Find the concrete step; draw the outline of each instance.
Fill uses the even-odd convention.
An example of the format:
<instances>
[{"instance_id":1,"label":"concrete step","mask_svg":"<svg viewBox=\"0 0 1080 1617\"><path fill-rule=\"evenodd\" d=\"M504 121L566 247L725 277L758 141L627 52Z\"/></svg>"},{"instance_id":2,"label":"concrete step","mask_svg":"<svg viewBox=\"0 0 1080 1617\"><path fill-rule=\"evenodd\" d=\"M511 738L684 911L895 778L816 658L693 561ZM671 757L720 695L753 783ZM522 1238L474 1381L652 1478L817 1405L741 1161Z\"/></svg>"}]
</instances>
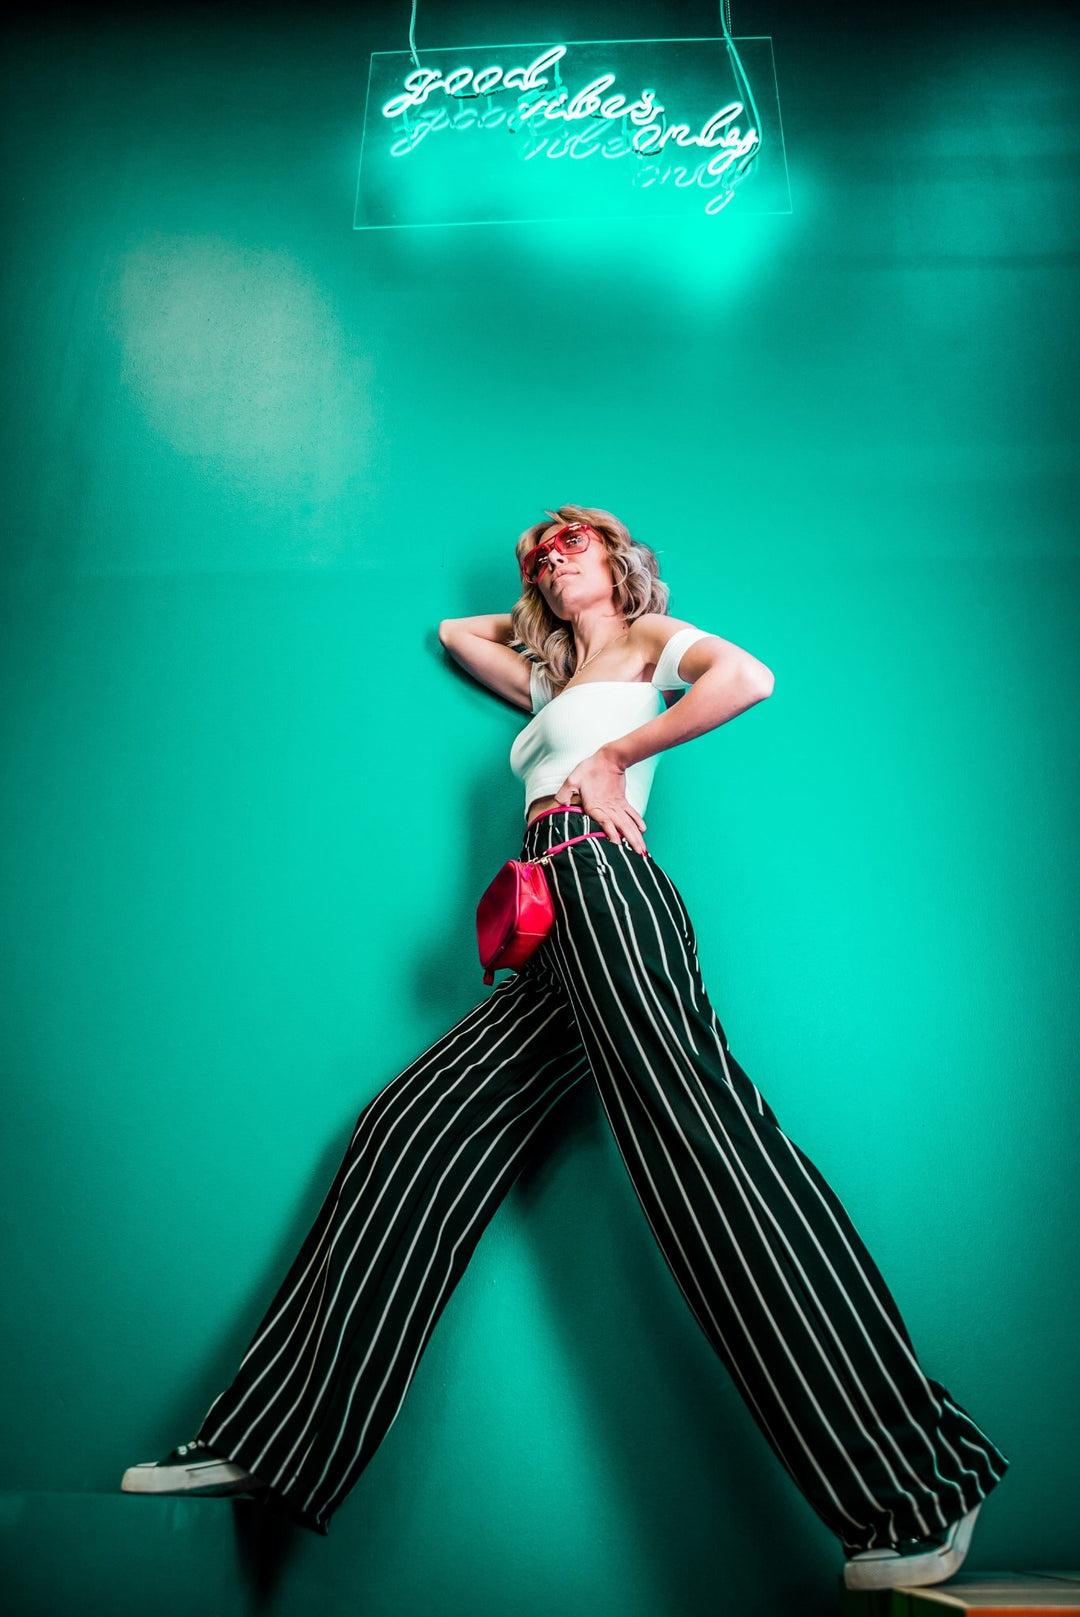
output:
<instances>
[{"instance_id":1,"label":"concrete step","mask_svg":"<svg viewBox=\"0 0 1080 1617\"><path fill-rule=\"evenodd\" d=\"M373 1555L364 1511L342 1512L326 1538L295 1528L251 1499L15 1491L0 1494L0 1608L6 1617L354 1617L547 1617L556 1608L568 1617L675 1617L619 1576L626 1570L617 1557L602 1588L581 1586L580 1570L563 1566L556 1582L524 1576L519 1545L501 1569L471 1544L439 1548L437 1590L408 1523L390 1543L383 1523L379 1554ZM840 1586L840 1617L946 1617L947 1613L970 1612L981 1617L1041 1617L1080 1610L1080 1571L1006 1571L964 1575L930 1589L857 1593ZM808 1568L801 1595L789 1599L792 1581L745 1569L714 1609L725 1617L819 1617L838 1608L828 1572L819 1581ZM690 1600L679 1617L700 1617Z\"/></svg>"},{"instance_id":2,"label":"concrete step","mask_svg":"<svg viewBox=\"0 0 1080 1617\"><path fill-rule=\"evenodd\" d=\"M921 1589L863 1592L841 1589L840 1617L945 1617L949 1614L972 1613L982 1617L1057 1617L1066 1612L1080 1613L1080 1571L996 1571L956 1575L945 1583Z\"/></svg>"},{"instance_id":3,"label":"concrete step","mask_svg":"<svg viewBox=\"0 0 1080 1617\"><path fill-rule=\"evenodd\" d=\"M9 1617L148 1617L211 1617L253 1609L242 1595L245 1549L260 1532L259 1507L250 1499L201 1499L28 1491L0 1493L0 1605ZM307 1617L307 1607L296 1604L297 1617Z\"/></svg>"}]
</instances>

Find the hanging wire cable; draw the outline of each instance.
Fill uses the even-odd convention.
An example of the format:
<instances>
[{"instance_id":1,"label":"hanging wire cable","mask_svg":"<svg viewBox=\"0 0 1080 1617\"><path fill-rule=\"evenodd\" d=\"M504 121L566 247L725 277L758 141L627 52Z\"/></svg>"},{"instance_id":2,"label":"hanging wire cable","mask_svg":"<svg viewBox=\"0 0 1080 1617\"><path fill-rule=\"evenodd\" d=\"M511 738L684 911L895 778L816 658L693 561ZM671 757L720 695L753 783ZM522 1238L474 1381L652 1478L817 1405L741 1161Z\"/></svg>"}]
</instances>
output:
<instances>
[{"instance_id":1,"label":"hanging wire cable","mask_svg":"<svg viewBox=\"0 0 1080 1617\"><path fill-rule=\"evenodd\" d=\"M418 68L421 66L418 56L415 41L415 28L418 0L412 0L411 16L409 30L409 47L414 65Z\"/></svg>"},{"instance_id":2,"label":"hanging wire cable","mask_svg":"<svg viewBox=\"0 0 1080 1617\"><path fill-rule=\"evenodd\" d=\"M745 102L749 107L753 120L753 127L757 133L758 140L753 153L747 155L737 166L737 170L741 176L752 164L760 148L762 138L759 113L750 84L732 37L731 26L730 0L719 0L720 20L737 85L741 84Z\"/></svg>"}]
</instances>

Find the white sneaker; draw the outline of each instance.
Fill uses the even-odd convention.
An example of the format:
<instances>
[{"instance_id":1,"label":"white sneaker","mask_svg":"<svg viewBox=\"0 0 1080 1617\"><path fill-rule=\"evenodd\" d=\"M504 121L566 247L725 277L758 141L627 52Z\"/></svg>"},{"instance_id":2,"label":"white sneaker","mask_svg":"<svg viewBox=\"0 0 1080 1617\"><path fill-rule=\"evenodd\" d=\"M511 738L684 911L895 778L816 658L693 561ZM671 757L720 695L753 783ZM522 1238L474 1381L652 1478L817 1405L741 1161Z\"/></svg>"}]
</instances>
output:
<instances>
[{"instance_id":1,"label":"white sneaker","mask_svg":"<svg viewBox=\"0 0 1080 1617\"><path fill-rule=\"evenodd\" d=\"M124 1472L120 1490L133 1493L161 1494L228 1495L262 1490L266 1485L238 1464L214 1455L200 1439L172 1450L162 1461L139 1463Z\"/></svg>"},{"instance_id":2,"label":"white sneaker","mask_svg":"<svg viewBox=\"0 0 1080 1617\"><path fill-rule=\"evenodd\" d=\"M951 1577L960 1567L968 1550L976 1518L981 1507L981 1502L963 1517L951 1524L939 1544L932 1540L910 1541L907 1548L881 1547L857 1554L844 1564L844 1583L849 1590L915 1587L939 1583Z\"/></svg>"}]
</instances>

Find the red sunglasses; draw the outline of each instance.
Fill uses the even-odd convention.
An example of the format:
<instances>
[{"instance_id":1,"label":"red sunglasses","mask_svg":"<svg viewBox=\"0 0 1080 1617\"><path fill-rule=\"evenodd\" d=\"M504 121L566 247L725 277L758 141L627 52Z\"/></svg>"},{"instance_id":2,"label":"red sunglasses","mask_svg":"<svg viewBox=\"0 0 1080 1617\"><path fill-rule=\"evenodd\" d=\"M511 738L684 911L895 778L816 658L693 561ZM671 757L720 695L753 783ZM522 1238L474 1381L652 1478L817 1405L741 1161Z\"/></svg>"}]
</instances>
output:
<instances>
[{"instance_id":1,"label":"red sunglasses","mask_svg":"<svg viewBox=\"0 0 1080 1617\"><path fill-rule=\"evenodd\" d=\"M577 555L587 550L595 533L588 525L580 522L570 522L559 528L552 536L528 551L521 561L521 572L523 580L529 584L536 584L549 563L552 550L556 549L564 555Z\"/></svg>"}]
</instances>

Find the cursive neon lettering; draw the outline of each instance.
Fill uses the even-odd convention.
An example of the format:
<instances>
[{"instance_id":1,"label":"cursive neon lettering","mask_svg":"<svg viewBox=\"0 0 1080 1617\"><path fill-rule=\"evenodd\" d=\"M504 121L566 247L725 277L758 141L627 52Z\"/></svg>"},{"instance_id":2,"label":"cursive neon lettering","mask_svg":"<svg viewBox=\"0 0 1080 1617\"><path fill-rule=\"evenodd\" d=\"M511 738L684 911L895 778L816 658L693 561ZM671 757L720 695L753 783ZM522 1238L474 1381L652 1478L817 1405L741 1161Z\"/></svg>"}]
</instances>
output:
<instances>
[{"instance_id":1,"label":"cursive neon lettering","mask_svg":"<svg viewBox=\"0 0 1080 1617\"><path fill-rule=\"evenodd\" d=\"M661 147L667 144L674 139L677 145L684 146L698 143L699 137L691 135L689 126L684 124L668 126L663 132L661 139Z\"/></svg>"},{"instance_id":2,"label":"cursive neon lettering","mask_svg":"<svg viewBox=\"0 0 1080 1617\"><path fill-rule=\"evenodd\" d=\"M437 70L429 69L419 69L404 80L404 92L384 104L382 110L384 117L393 118L405 112L409 107L422 104L431 88L440 81L441 76Z\"/></svg>"},{"instance_id":3,"label":"cursive neon lettering","mask_svg":"<svg viewBox=\"0 0 1080 1617\"><path fill-rule=\"evenodd\" d=\"M628 107L628 114L630 121L638 125L647 124L664 112L664 105L655 101L655 91L646 88L642 93L640 100Z\"/></svg>"},{"instance_id":4,"label":"cursive neon lettering","mask_svg":"<svg viewBox=\"0 0 1080 1617\"><path fill-rule=\"evenodd\" d=\"M442 108L423 114L411 127L391 148L391 155L404 155L415 149L428 134L451 126L448 114Z\"/></svg>"},{"instance_id":5,"label":"cursive neon lettering","mask_svg":"<svg viewBox=\"0 0 1080 1617\"><path fill-rule=\"evenodd\" d=\"M471 68L463 65L444 76L434 69L418 69L408 75L403 82L403 93L390 99L382 108L383 115L389 118L397 117L411 106L421 106L437 89L456 99L464 95L490 94L501 80L504 87L520 89L524 92L545 87L549 81L544 75L545 69L553 68L566 53L566 46L557 46L547 50L527 66L515 67L504 73L500 67L493 65L475 74Z\"/></svg>"},{"instance_id":6,"label":"cursive neon lettering","mask_svg":"<svg viewBox=\"0 0 1080 1617\"><path fill-rule=\"evenodd\" d=\"M597 116L600 112L602 92L610 87L615 81L614 74L606 74L594 80L577 93L568 106L566 114L568 119Z\"/></svg>"},{"instance_id":7,"label":"cursive neon lettering","mask_svg":"<svg viewBox=\"0 0 1080 1617\"><path fill-rule=\"evenodd\" d=\"M516 115L518 125L540 113L547 104L547 97L540 97L535 100L520 102Z\"/></svg>"},{"instance_id":8,"label":"cursive neon lettering","mask_svg":"<svg viewBox=\"0 0 1080 1617\"><path fill-rule=\"evenodd\" d=\"M568 47L559 45L546 48L528 64L520 63L505 69L495 62L476 70L464 64L443 74L432 68L417 68L403 79L401 92L382 105L383 116L403 120L390 150L393 157L411 153L431 134L448 128L459 131L504 127L514 133L524 129L526 161L542 154L552 160L582 160L599 155L607 160L634 157L632 183L644 189L667 182L680 190L696 186L714 192L705 207L710 215L726 207L760 147L760 134L753 126L743 131L737 121L744 113L743 103L734 100L709 116L696 134L688 123L667 123L654 89L645 87L634 102L615 89L616 75L609 72L593 78L574 94L562 86L558 69ZM697 164L662 165L656 161L668 149L688 150L697 147L704 156ZM491 106L490 96L505 91L518 91L516 107ZM442 105L435 104L410 123L409 110L422 107L437 93L446 98ZM486 110L460 103L488 97ZM561 121L562 133L545 135L541 131ZM460 104L451 117L445 107L450 100ZM542 93L555 75L552 94Z\"/></svg>"},{"instance_id":9,"label":"cursive neon lettering","mask_svg":"<svg viewBox=\"0 0 1080 1617\"><path fill-rule=\"evenodd\" d=\"M442 87L447 95L453 97L457 96L469 87L473 79L473 71L467 67L462 67L445 76Z\"/></svg>"},{"instance_id":10,"label":"cursive neon lettering","mask_svg":"<svg viewBox=\"0 0 1080 1617\"><path fill-rule=\"evenodd\" d=\"M715 143L716 138L726 138L717 136L717 132L741 114L743 110L742 103L734 102L713 115L706 123L702 130L701 137L702 144L706 145ZM733 136L738 137L739 132L737 128L732 131Z\"/></svg>"},{"instance_id":11,"label":"cursive neon lettering","mask_svg":"<svg viewBox=\"0 0 1080 1617\"><path fill-rule=\"evenodd\" d=\"M549 81L543 75L545 69L554 67L566 53L566 46L557 46L544 53L526 68L513 68L504 75L503 82L506 87L527 91L534 88L544 88Z\"/></svg>"},{"instance_id":12,"label":"cursive neon lettering","mask_svg":"<svg viewBox=\"0 0 1080 1617\"><path fill-rule=\"evenodd\" d=\"M478 95L488 95L494 91L502 79L502 69L496 66L480 70L475 76L473 82L474 92Z\"/></svg>"}]
</instances>

